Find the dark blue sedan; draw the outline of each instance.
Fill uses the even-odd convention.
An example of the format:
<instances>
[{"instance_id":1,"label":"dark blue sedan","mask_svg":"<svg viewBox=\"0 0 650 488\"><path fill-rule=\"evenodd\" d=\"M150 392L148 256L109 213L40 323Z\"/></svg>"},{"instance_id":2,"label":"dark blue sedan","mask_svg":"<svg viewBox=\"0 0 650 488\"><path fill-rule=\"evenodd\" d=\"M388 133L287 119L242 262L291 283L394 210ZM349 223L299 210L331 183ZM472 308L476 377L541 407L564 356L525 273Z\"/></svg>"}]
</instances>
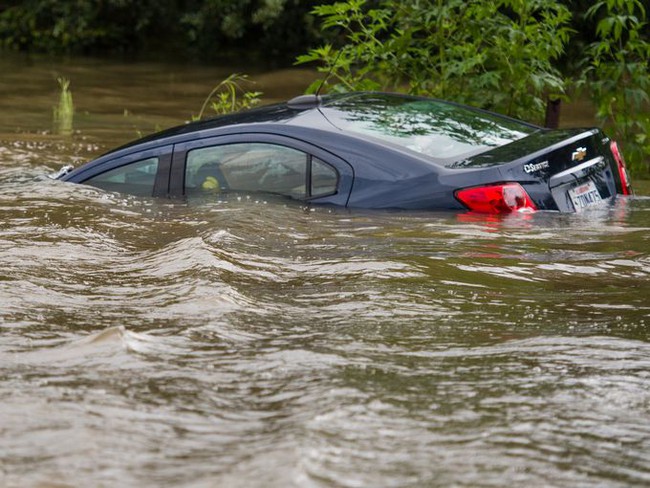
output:
<instances>
[{"instance_id":1,"label":"dark blue sedan","mask_svg":"<svg viewBox=\"0 0 650 488\"><path fill-rule=\"evenodd\" d=\"M305 95L284 103L175 127L131 143L58 177L62 180L90 185L106 190L145 196L180 198L195 195L209 196L235 192L262 192L286 196L300 201L360 208L445 209L492 213L544 210L575 212L610 201L618 194L630 194L631 186L618 146L598 129L550 130L486 111L434 99L382 93L353 93L324 97Z\"/></svg>"}]
</instances>

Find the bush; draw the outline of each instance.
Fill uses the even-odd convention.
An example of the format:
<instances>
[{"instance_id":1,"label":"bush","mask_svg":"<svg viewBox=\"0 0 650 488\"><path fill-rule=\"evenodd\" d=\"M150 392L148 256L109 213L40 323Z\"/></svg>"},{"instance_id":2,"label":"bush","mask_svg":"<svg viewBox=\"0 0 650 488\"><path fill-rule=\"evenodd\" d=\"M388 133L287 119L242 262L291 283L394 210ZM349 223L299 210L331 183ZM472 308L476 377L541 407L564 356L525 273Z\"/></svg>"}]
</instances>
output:
<instances>
[{"instance_id":1,"label":"bush","mask_svg":"<svg viewBox=\"0 0 650 488\"><path fill-rule=\"evenodd\" d=\"M548 96L558 97L564 93L565 83L554 62L562 54L569 35L570 11L554 0L496 0L492 1L456 0L421 2L414 0L400 2L382 1L378 7L369 7L367 0L348 0L330 5L322 5L313 12L323 18L323 29L336 29L343 44L340 49L328 44L298 58L299 63L318 61L323 62L322 72L332 71L335 82L333 89L376 89L405 90L413 94L434 96L482 107L514 116L541 121Z\"/></svg>"},{"instance_id":2,"label":"bush","mask_svg":"<svg viewBox=\"0 0 650 488\"><path fill-rule=\"evenodd\" d=\"M236 2L229 0L189 0L182 2L171 0L27 0L11 2L5 8L0 1L0 47L41 52L68 53L86 53L163 51L168 55L170 51L181 53L185 59L189 54L203 61L221 58L233 51L254 55L261 54L267 61L269 57L291 59L319 36L310 12L317 0L243 0Z\"/></svg>"},{"instance_id":3,"label":"bush","mask_svg":"<svg viewBox=\"0 0 650 488\"><path fill-rule=\"evenodd\" d=\"M297 58L299 63L320 62L319 70L330 75L326 88L335 91L360 90L395 90L453 100L540 123L549 99L567 98L564 92L575 84L586 88L597 108L600 122L607 125L624 148L631 171L636 174L647 173L650 156L649 71L650 47L645 10L640 0L599 0L589 8L585 17L580 11L583 2L551 0L441 0L422 2L417 0L391 1L348 0L316 7L313 12L322 18L322 30L335 35L336 47L330 42ZM318 80L309 89L313 91L322 84ZM582 26L579 31L573 30L572 25ZM573 6L573 15L564 3ZM596 27L585 31L595 21Z\"/></svg>"},{"instance_id":4,"label":"bush","mask_svg":"<svg viewBox=\"0 0 650 488\"><path fill-rule=\"evenodd\" d=\"M587 11L587 16L597 21L596 28L596 39L588 48L586 76L582 81L597 108L597 117L602 125L607 125L610 133L622 143L630 170L637 175L650 176L650 83L649 61L650 57L650 43L644 38L643 29L647 29L646 12L639 0L600 0Z\"/></svg>"},{"instance_id":5,"label":"bush","mask_svg":"<svg viewBox=\"0 0 650 488\"><path fill-rule=\"evenodd\" d=\"M249 82L247 75L233 73L216 85L205 100L198 115L191 117L193 121L201 120L209 106L214 114L221 115L252 108L259 104L261 100L262 92L246 90L243 85Z\"/></svg>"},{"instance_id":6,"label":"bush","mask_svg":"<svg viewBox=\"0 0 650 488\"><path fill-rule=\"evenodd\" d=\"M0 13L0 45L10 48L44 52L77 52L124 51L129 50L131 46L144 43L146 39L154 37L154 31L164 24L165 12L162 3L152 0L27 0L9 7Z\"/></svg>"}]
</instances>

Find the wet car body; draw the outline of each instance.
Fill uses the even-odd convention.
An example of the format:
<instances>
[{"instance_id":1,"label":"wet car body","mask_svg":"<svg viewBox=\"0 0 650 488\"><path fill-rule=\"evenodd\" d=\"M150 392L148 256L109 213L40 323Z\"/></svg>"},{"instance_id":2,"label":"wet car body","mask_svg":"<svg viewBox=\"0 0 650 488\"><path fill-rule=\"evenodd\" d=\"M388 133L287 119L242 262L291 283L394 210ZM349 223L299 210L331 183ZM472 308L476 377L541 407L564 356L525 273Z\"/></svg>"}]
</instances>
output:
<instances>
[{"instance_id":1,"label":"wet car body","mask_svg":"<svg viewBox=\"0 0 650 488\"><path fill-rule=\"evenodd\" d=\"M359 208L444 209L496 213L542 210L571 212L612 200L618 194L629 194L631 190L623 160L615 144L598 129L550 130L493 113L439 100L384 93L354 93L329 97L301 96L288 102L180 126L140 139L60 176L60 180L88 184L109 190L148 196L179 198L200 194L248 191L274 193L309 202Z\"/></svg>"}]
</instances>

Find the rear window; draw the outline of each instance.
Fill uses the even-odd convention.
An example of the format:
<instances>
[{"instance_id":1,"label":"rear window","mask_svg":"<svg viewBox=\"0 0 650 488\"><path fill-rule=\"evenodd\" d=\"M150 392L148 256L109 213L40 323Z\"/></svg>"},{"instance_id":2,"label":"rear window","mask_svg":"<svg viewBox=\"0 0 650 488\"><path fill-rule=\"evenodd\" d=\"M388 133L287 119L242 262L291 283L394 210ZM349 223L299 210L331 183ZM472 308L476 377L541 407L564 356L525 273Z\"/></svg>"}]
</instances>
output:
<instances>
[{"instance_id":1,"label":"rear window","mask_svg":"<svg viewBox=\"0 0 650 488\"><path fill-rule=\"evenodd\" d=\"M371 94L335 99L326 104L326 116L332 124L341 130L374 137L436 159L442 164L451 165L456 161L520 139L538 130L538 128L510 118L438 100L396 95Z\"/></svg>"}]
</instances>

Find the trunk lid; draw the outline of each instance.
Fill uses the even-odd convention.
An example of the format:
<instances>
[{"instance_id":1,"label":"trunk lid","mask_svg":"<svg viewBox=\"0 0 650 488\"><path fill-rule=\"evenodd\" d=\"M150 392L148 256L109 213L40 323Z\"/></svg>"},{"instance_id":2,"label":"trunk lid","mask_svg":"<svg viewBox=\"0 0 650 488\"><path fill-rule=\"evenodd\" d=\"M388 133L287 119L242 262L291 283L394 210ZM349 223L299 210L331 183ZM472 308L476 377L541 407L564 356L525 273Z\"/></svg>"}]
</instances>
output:
<instances>
[{"instance_id":1,"label":"trunk lid","mask_svg":"<svg viewBox=\"0 0 650 488\"><path fill-rule=\"evenodd\" d=\"M585 208L611 198L617 193L617 177L616 164L610 146L610 140L599 129L542 130L511 143L472 157L458 163L458 167L470 168L475 167L498 166L504 181L515 181L521 184L540 210L559 210L565 212L581 211Z\"/></svg>"}]
</instances>

